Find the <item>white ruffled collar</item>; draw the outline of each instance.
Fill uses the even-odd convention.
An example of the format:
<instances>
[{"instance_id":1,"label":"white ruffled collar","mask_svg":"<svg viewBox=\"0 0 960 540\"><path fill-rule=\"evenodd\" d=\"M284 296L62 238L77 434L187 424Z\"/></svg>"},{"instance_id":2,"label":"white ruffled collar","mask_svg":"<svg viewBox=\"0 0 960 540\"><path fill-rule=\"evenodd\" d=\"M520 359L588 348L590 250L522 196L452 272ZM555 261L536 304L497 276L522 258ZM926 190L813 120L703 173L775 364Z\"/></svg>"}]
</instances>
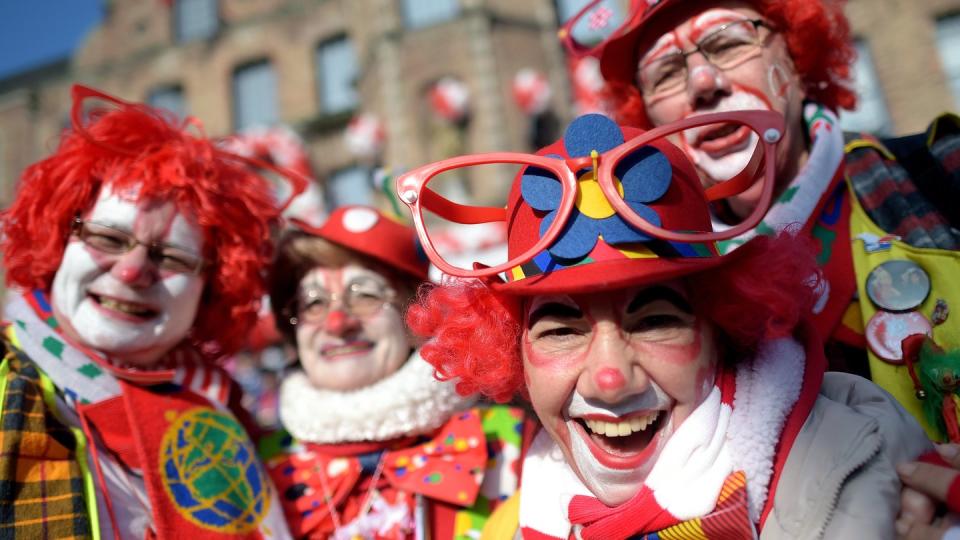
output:
<instances>
[{"instance_id":1,"label":"white ruffled collar","mask_svg":"<svg viewBox=\"0 0 960 540\"><path fill-rule=\"evenodd\" d=\"M406 363L394 374L370 386L349 392L316 389L312 386L303 372L298 371L286 377L280 388L279 413L284 428L298 441L323 444L368 441L382 441L404 436L428 433L442 426L454 412L469 408L476 397L462 397L455 390L455 381L436 381L433 367L414 352Z\"/></svg>"}]
</instances>

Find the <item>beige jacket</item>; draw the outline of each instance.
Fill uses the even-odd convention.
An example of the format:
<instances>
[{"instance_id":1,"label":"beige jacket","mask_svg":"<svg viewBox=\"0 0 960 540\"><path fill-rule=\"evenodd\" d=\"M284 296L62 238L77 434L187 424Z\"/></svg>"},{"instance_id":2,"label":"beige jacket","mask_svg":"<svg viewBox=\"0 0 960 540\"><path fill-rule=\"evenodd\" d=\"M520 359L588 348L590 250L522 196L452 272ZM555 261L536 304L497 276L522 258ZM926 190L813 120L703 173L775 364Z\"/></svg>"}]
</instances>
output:
<instances>
[{"instance_id":1,"label":"beige jacket","mask_svg":"<svg viewBox=\"0 0 960 540\"><path fill-rule=\"evenodd\" d=\"M901 485L894 468L897 463L908 461L933 448L922 429L911 416L900 407L891 396L868 380L849 374L831 372L825 374L819 397L796 439L784 466L775 494L774 505L760 534L760 540L841 539L891 539L895 537L894 524L899 508Z\"/></svg>"}]
</instances>

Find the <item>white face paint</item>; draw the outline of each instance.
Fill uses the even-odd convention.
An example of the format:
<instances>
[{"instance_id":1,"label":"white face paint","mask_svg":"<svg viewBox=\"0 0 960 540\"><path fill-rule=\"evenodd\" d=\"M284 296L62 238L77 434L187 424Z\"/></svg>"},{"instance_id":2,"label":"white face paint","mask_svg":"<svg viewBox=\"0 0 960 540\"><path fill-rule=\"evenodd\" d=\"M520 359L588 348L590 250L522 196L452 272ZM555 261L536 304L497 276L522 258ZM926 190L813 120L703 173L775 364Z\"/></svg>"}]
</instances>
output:
<instances>
[{"instance_id":1,"label":"white face paint","mask_svg":"<svg viewBox=\"0 0 960 540\"><path fill-rule=\"evenodd\" d=\"M673 402L663 389L652 381L650 388L645 392L613 407L597 402L588 403L578 392L574 392L565 413L566 425L570 435L571 456L585 486L600 499L611 505L621 504L636 495L645 479L656 462L662 448L673 432L673 420L668 416L640 456L634 459L635 463L628 467L613 467L601 462L591 448L594 444L588 441L590 435L572 419L593 417L622 418L640 411L661 411L659 415L669 415Z\"/></svg>"},{"instance_id":2,"label":"white face paint","mask_svg":"<svg viewBox=\"0 0 960 540\"><path fill-rule=\"evenodd\" d=\"M108 254L95 250L73 235L67 246L52 285L51 299L55 317L68 336L120 363L149 367L185 338L194 321L204 286L204 278L199 275L168 272L160 269L148 256L146 247L141 245L122 255ZM115 194L108 188L104 188L94 206L84 218L88 222L104 225L129 233L143 243L169 245L199 257L203 252L202 233L194 220L179 213L173 203L133 202L130 197Z\"/></svg>"},{"instance_id":3,"label":"white face paint","mask_svg":"<svg viewBox=\"0 0 960 540\"><path fill-rule=\"evenodd\" d=\"M301 313L296 328L296 339L300 363L312 385L318 388L348 391L372 385L397 371L408 359L412 348L400 310L391 302L386 303L373 313L360 316L349 313L343 307L342 294L352 286L362 293L367 292L373 296L390 287L388 279L379 273L356 264L349 264L341 268L316 267L301 279L298 293L304 306L308 303L311 292L327 297L342 297L329 304L325 315L318 320L307 320Z\"/></svg>"},{"instance_id":4,"label":"white face paint","mask_svg":"<svg viewBox=\"0 0 960 540\"><path fill-rule=\"evenodd\" d=\"M745 126L731 132L729 127L720 125L712 125L685 131L683 139L684 149L697 167L709 176L709 179L717 183L731 179L747 167L759 141L757 134ZM770 110L769 104L757 94L741 89L736 89L733 93L717 101L716 107L709 110L700 110L689 116L697 116L702 114L746 110ZM711 69L705 65L698 68Z\"/></svg>"}]
</instances>

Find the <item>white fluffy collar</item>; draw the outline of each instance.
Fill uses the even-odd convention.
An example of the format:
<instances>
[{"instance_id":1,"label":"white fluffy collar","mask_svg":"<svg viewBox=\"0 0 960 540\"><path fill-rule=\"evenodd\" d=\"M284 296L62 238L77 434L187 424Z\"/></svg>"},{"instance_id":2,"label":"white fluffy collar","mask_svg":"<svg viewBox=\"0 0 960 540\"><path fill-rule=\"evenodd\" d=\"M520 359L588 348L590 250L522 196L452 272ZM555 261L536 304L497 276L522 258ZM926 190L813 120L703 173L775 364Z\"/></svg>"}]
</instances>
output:
<instances>
[{"instance_id":1,"label":"white fluffy collar","mask_svg":"<svg viewBox=\"0 0 960 540\"><path fill-rule=\"evenodd\" d=\"M381 441L403 436L428 433L442 426L454 412L469 408L476 398L457 395L454 381L439 381L434 379L434 368L415 352L397 372L373 385L349 392L316 389L312 386L303 372L299 370L285 378L280 389L280 419L285 429L299 441L326 444L367 441Z\"/></svg>"}]
</instances>

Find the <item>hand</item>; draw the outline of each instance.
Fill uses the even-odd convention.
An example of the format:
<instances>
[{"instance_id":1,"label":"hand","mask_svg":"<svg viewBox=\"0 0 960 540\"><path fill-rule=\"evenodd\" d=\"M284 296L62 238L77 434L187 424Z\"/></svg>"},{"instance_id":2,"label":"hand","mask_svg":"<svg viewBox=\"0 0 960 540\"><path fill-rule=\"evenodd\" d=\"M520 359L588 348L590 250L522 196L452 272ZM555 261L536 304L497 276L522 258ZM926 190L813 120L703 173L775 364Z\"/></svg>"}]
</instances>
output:
<instances>
[{"instance_id":1,"label":"hand","mask_svg":"<svg viewBox=\"0 0 960 540\"><path fill-rule=\"evenodd\" d=\"M937 445L938 453L949 467L921 462L902 463L896 467L904 486L901 495L901 511L896 524L898 537L905 540L949 540L960 539L960 527L954 525L960 521L960 446L953 444ZM946 516L936 519L936 508L944 507L948 510Z\"/></svg>"}]
</instances>

